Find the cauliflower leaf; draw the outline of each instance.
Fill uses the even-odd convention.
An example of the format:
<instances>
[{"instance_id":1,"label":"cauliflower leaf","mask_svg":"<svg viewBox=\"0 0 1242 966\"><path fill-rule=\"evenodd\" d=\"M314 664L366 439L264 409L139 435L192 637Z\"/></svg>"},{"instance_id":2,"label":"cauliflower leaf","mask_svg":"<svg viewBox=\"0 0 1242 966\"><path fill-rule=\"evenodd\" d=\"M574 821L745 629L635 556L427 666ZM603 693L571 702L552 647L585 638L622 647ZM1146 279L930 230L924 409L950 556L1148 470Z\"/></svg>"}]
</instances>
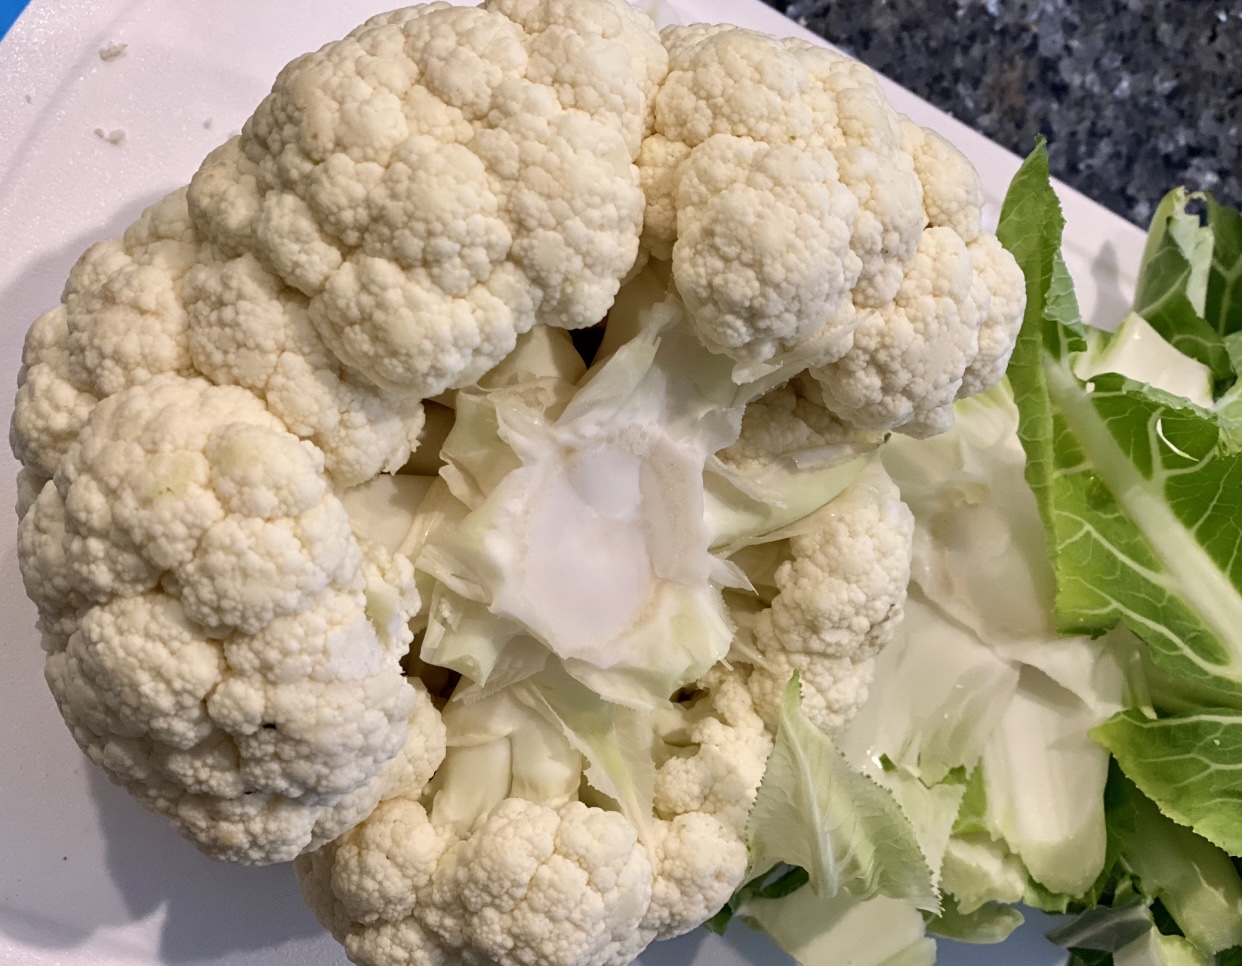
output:
<instances>
[{"instance_id":1,"label":"cauliflower leaf","mask_svg":"<svg viewBox=\"0 0 1242 966\"><path fill-rule=\"evenodd\" d=\"M783 698L775 744L747 826L752 872L762 872L782 862L807 870L811 891L825 899L845 893L862 899L880 896L910 901L915 907L934 912L940 907L930 868L909 822L889 791L852 768L830 738L802 715L799 681L795 674Z\"/></svg>"}]
</instances>

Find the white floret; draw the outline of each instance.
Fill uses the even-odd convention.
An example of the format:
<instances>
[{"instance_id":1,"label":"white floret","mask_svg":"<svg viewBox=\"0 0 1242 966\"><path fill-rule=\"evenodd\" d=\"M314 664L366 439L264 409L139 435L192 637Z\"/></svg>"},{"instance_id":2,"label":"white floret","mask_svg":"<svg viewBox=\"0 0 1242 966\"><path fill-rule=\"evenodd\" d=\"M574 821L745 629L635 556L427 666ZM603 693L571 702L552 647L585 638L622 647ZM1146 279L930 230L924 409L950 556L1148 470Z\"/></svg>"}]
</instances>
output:
<instances>
[{"instance_id":1,"label":"white floret","mask_svg":"<svg viewBox=\"0 0 1242 966\"><path fill-rule=\"evenodd\" d=\"M41 481L50 479L98 400L94 394L75 385L68 375L67 312L63 304L39 317L27 332L18 379L18 389L10 429L10 444L16 458Z\"/></svg>"},{"instance_id":2,"label":"white floret","mask_svg":"<svg viewBox=\"0 0 1242 966\"><path fill-rule=\"evenodd\" d=\"M915 170L923 189L923 204L930 226L951 227L968 245L980 236L983 199L982 187L977 172L962 152L935 131L921 127L903 116L900 127L905 149L912 157Z\"/></svg>"},{"instance_id":3,"label":"white floret","mask_svg":"<svg viewBox=\"0 0 1242 966\"><path fill-rule=\"evenodd\" d=\"M751 670L748 685L757 710L770 727L775 727L782 695L794 670L801 672L804 713L821 728L836 729L851 719L866 699L877 653L889 642L903 614L912 551L913 516L900 498L897 488L878 464L873 464L846 491L799 526L799 532L789 539L789 556L775 571L776 596L755 621L755 644L760 656Z\"/></svg>"},{"instance_id":4,"label":"white floret","mask_svg":"<svg viewBox=\"0 0 1242 966\"><path fill-rule=\"evenodd\" d=\"M299 859L295 866L304 896L322 923L343 943L353 960L366 966L399 966L453 962L494 966L625 966L653 940L670 938L692 930L714 915L741 883L748 864L743 832L713 815L696 811L653 823L647 840L640 843L635 829L622 816L575 802L557 807L510 797L499 804L462 840L432 823L416 801L395 799L381 805L364 824L341 839Z\"/></svg>"},{"instance_id":5,"label":"white floret","mask_svg":"<svg viewBox=\"0 0 1242 966\"><path fill-rule=\"evenodd\" d=\"M327 471L338 484L348 487L370 479L380 472L394 472L406 463L423 427L423 413L419 398L399 395L390 399L348 375L323 344L309 320L305 295L285 285L249 254L231 260L199 262L187 275L184 292L190 319L189 350L196 369L217 384L238 384L255 392L294 434L314 442L324 453Z\"/></svg>"},{"instance_id":6,"label":"white floret","mask_svg":"<svg viewBox=\"0 0 1242 966\"><path fill-rule=\"evenodd\" d=\"M809 152L793 147L718 135L700 145L682 168L677 198L679 232L673 251L673 275L700 338L708 348L743 361L766 360L780 351L814 340L828 343L821 354L825 362L847 351L853 312L849 296L858 279L862 263L850 247L850 233L858 212L857 200L836 178L834 157L828 152Z\"/></svg>"},{"instance_id":7,"label":"white floret","mask_svg":"<svg viewBox=\"0 0 1242 966\"><path fill-rule=\"evenodd\" d=\"M359 545L342 505L329 488L317 449L289 434L249 391L164 374L104 400L95 409L61 465L20 525L19 546L27 590L38 605L48 656L45 676L64 717L87 754L211 853L249 862L284 861L361 819L391 784L428 780L443 755L443 731L426 695L403 678L399 663L412 637L405 623L418 608L411 567L377 547ZM430 764L405 751L411 714L416 714ZM372 623L376 601L386 620Z\"/></svg>"},{"instance_id":8,"label":"white floret","mask_svg":"<svg viewBox=\"0 0 1242 966\"><path fill-rule=\"evenodd\" d=\"M78 588L66 564L65 545L65 514L64 503L54 485L48 480L42 486L19 523L17 545L19 567L28 596L37 606L39 615L37 625L41 633L43 647L48 653L63 650L90 602Z\"/></svg>"},{"instance_id":9,"label":"white floret","mask_svg":"<svg viewBox=\"0 0 1242 966\"><path fill-rule=\"evenodd\" d=\"M987 312L987 290L976 283L971 253L959 235L947 227L931 227L924 232L916 254L892 302L864 316L854 333L853 349L840 360L810 371L821 387L825 406L847 423L865 430L899 429L912 435L932 435L948 428L953 419L952 405L961 393L963 376L978 354L979 332Z\"/></svg>"},{"instance_id":10,"label":"white floret","mask_svg":"<svg viewBox=\"0 0 1242 966\"><path fill-rule=\"evenodd\" d=\"M879 445L881 439L873 434L861 433L848 427L816 400L823 397L817 385L802 376L767 393L750 403L746 408L739 437L736 442L717 454L726 464L744 471L760 469L785 456L813 451L841 443Z\"/></svg>"},{"instance_id":11,"label":"white floret","mask_svg":"<svg viewBox=\"0 0 1242 966\"><path fill-rule=\"evenodd\" d=\"M102 398L164 373L193 374L186 341L187 318L180 291L184 276L199 255L199 241L189 220L184 187L151 206L119 239L98 243L85 253L70 275L63 299L67 314L67 376L73 384Z\"/></svg>"},{"instance_id":12,"label":"white floret","mask_svg":"<svg viewBox=\"0 0 1242 966\"><path fill-rule=\"evenodd\" d=\"M703 344L738 361L735 378L746 382L778 369L793 375L809 366L822 379L827 407L853 430L929 435L948 428L953 400L978 391L998 379L1014 340L1024 300L1014 290L1016 269L980 229L982 196L977 175L964 156L939 136L894 113L871 71L848 58L800 40L780 40L742 29L670 26L660 34L669 52L669 73L655 100L655 126L637 158L648 201L642 242L653 258L672 261L672 275Z\"/></svg>"},{"instance_id":13,"label":"white floret","mask_svg":"<svg viewBox=\"0 0 1242 966\"><path fill-rule=\"evenodd\" d=\"M410 798L399 797L380 804L367 821L332 844L331 890L352 921L366 925L378 922L396 922L412 914L418 892L428 887L444 852L452 840L447 830L432 826L422 805Z\"/></svg>"},{"instance_id":14,"label":"white floret","mask_svg":"<svg viewBox=\"0 0 1242 966\"><path fill-rule=\"evenodd\" d=\"M359 966L457 966L466 962L472 966L488 966L478 959L465 959L444 947L411 916L396 922L381 922L372 927L356 928L340 938L351 961Z\"/></svg>"},{"instance_id":15,"label":"white floret","mask_svg":"<svg viewBox=\"0 0 1242 966\"><path fill-rule=\"evenodd\" d=\"M903 146L899 123L869 71L836 54L798 41L779 40L749 31L674 26L661 32L670 53L670 74L656 99L656 126L639 159L649 203L643 242L656 257L669 258L675 242L697 222L696 212L681 199L696 154L717 137L762 145L801 162L786 162L783 170L804 172L793 181L802 197L803 222L786 219L783 237L792 255L769 248L763 226L776 224L785 203L779 193L767 192L733 200L735 229L745 207L757 231L730 233L738 267L744 272L763 265L762 275L785 275L781 265L797 260L797 246L824 247L813 213L825 206L807 202L813 189L833 199L829 276L838 290L834 302L869 307L891 300L926 220L913 160ZM799 326L804 333L818 331L834 317L822 313L822 304L809 304ZM681 274L675 259L675 278L681 287Z\"/></svg>"},{"instance_id":16,"label":"white floret","mask_svg":"<svg viewBox=\"0 0 1242 966\"><path fill-rule=\"evenodd\" d=\"M772 733L758 713L749 693L745 675L717 667L701 683L706 693L700 700L709 704L706 713L696 710L697 719L689 726L688 745L669 758L656 773L655 808L661 818L672 820L680 816L699 814L711 815L738 837L742 834L772 747Z\"/></svg>"},{"instance_id":17,"label":"white floret","mask_svg":"<svg viewBox=\"0 0 1242 966\"><path fill-rule=\"evenodd\" d=\"M710 814L693 812L677 816L672 822L656 822L649 847L655 872L651 901L642 922L643 932L653 932L656 940L669 939L692 931L718 912L742 883L747 869L748 853L744 838L740 831Z\"/></svg>"},{"instance_id":18,"label":"white floret","mask_svg":"<svg viewBox=\"0 0 1242 966\"><path fill-rule=\"evenodd\" d=\"M958 393L959 399L977 394L996 384L1005 374L1022 322L1026 304L1025 279L1014 258L992 234L981 234L968 244L975 273L976 301L983 307L977 354L965 372Z\"/></svg>"},{"instance_id":19,"label":"white floret","mask_svg":"<svg viewBox=\"0 0 1242 966\"><path fill-rule=\"evenodd\" d=\"M419 918L446 945L505 966L620 966L633 958L629 946L651 898L652 866L633 826L620 815L573 802L557 808L509 798L496 807L466 841L449 853L435 876Z\"/></svg>"},{"instance_id":20,"label":"white floret","mask_svg":"<svg viewBox=\"0 0 1242 966\"><path fill-rule=\"evenodd\" d=\"M435 4L372 20L344 39L290 63L244 129L238 143L211 156L193 181L189 202L200 231L232 254L253 253L279 278L308 297L307 316L335 357L364 379L390 392L420 398L472 383L512 351L516 337L538 321L571 329L600 321L637 256L643 201L633 160L646 130L651 97L665 73L666 56L651 25L619 0L494 0L474 9Z\"/></svg>"}]
</instances>

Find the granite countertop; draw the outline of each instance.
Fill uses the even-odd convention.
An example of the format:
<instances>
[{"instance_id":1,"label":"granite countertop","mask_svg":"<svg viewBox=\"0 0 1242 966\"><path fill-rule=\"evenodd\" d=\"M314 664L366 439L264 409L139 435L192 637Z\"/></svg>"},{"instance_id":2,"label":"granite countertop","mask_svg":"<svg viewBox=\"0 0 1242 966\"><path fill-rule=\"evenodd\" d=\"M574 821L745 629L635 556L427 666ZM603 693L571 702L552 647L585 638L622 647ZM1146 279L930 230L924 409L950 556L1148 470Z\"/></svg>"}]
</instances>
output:
<instances>
[{"instance_id":1,"label":"granite countertop","mask_svg":"<svg viewBox=\"0 0 1242 966\"><path fill-rule=\"evenodd\" d=\"M1209 190L1224 204L1242 205L1242 0L766 0L770 4L910 90L1017 153L1028 153L1038 132L1047 136L1054 175L1144 228L1160 196L1176 185Z\"/></svg>"}]
</instances>

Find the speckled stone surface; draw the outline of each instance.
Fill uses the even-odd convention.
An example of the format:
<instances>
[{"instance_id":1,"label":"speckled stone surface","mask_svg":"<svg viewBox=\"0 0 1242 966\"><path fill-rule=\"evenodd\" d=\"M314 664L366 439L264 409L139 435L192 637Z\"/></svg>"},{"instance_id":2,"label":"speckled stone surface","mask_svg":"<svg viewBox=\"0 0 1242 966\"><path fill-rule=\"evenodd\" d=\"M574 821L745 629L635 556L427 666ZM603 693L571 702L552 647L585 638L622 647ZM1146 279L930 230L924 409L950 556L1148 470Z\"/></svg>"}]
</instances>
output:
<instances>
[{"instance_id":1,"label":"speckled stone surface","mask_svg":"<svg viewBox=\"0 0 1242 966\"><path fill-rule=\"evenodd\" d=\"M1242 0L767 0L772 5L881 72L1017 153L1027 154L1038 131L1048 136L1053 173L1126 218L1144 226L1161 195L1178 184L1212 191L1223 203L1242 205Z\"/></svg>"}]
</instances>

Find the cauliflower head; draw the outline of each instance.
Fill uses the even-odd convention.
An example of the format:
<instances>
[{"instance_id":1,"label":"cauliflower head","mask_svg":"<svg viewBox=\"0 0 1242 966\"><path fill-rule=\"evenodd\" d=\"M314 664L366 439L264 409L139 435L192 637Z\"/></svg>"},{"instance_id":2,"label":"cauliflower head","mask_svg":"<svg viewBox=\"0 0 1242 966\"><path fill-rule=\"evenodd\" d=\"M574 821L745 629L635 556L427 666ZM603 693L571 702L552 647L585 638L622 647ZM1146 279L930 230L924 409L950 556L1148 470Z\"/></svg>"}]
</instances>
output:
<instances>
[{"instance_id":1,"label":"cauliflower head","mask_svg":"<svg viewBox=\"0 0 1242 966\"><path fill-rule=\"evenodd\" d=\"M866 699L875 659L903 616L914 522L875 454L892 431L927 437L950 426L954 403L1002 377L1026 302L1021 272L982 224L978 177L952 145L893 112L869 70L828 50L727 26L656 26L625 0L487 0L475 8L435 2L392 11L286 66L243 129L117 239L93 245L72 269L61 301L28 330L9 439L20 462L18 556L46 654L46 682L72 734L89 758L211 856L248 863L293 862L306 901L355 962L369 966L625 966L651 942L691 931L718 912L752 872L747 822L778 736L782 695L798 673L805 717L825 732L843 727Z\"/></svg>"}]
</instances>

